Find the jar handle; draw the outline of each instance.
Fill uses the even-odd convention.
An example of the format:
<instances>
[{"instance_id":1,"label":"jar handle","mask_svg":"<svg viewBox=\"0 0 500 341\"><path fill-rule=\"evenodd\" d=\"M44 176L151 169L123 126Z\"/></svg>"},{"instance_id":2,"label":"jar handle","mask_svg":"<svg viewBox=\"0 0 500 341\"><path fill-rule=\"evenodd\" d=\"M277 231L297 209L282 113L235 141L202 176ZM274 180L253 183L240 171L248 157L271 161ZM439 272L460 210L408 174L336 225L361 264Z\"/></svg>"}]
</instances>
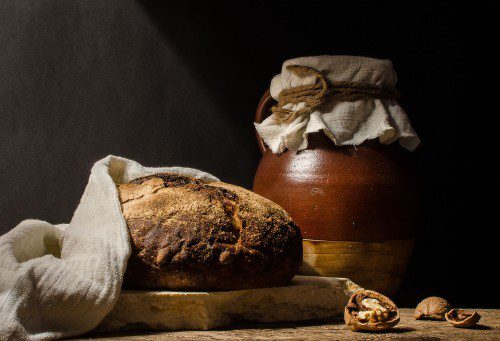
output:
<instances>
[{"instance_id":1,"label":"jar handle","mask_svg":"<svg viewBox=\"0 0 500 341\"><path fill-rule=\"evenodd\" d=\"M255 123L260 123L270 115L271 108L276 102L272 97L269 88L264 94L261 99L258 105L255 116ZM260 151L264 154L266 150L265 144L263 140L260 136L256 130L256 135L257 141Z\"/></svg>"}]
</instances>

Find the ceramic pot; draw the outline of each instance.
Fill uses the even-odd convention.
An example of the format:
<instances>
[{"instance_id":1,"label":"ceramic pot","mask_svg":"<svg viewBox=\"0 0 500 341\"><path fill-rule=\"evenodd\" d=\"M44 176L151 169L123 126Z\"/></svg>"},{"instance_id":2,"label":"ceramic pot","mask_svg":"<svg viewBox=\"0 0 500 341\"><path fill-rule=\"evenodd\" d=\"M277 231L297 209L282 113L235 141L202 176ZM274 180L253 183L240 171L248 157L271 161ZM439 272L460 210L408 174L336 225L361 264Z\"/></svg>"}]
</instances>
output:
<instances>
[{"instance_id":1,"label":"ceramic pot","mask_svg":"<svg viewBox=\"0 0 500 341\"><path fill-rule=\"evenodd\" d=\"M396 143L383 145L377 141L370 141L358 146L337 146L321 132L309 135L309 147L301 152L286 151L280 155L272 154L257 134L259 146L263 154L255 176L253 190L257 193L276 202L286 210L300 227L304 238L304 263L301 269L302 274L343 277L348 277L362 287L391 295L395 293L403 277L416 235L415 229L417 198L415 175L411 154ZM257 109L255 121L260 122L269 115L270 107L275 103L268 91L263 97Z\"/></svg>"}]
</instances>

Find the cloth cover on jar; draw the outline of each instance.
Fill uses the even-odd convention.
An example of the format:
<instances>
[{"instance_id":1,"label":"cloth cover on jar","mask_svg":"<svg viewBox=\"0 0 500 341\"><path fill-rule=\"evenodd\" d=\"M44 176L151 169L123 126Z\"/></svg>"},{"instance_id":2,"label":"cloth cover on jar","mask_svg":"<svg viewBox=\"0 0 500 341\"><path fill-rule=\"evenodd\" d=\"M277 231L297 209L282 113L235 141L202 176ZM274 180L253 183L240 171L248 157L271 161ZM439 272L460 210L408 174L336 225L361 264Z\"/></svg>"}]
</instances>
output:
<instances>
[{"instance_id":1,"label":"cloth cover on jar","mask_svg":"<svg viewBox=\"0 0 500 341\"><path fill-rule=\"evenodd\" d=\"M358 145L368 140L377 139L384 144L389 144L398 140L403 147L412 151L419 145L420 140L413 128L407 115L395 99L369 97L351 101L331 99L314 109L310 115L298 116L290 123L278 123L274 113L261 123L254 123L258 133L273 152L277 154L281 153L287 149L296 151L306 149L308 145L308 134L323 131L337 146L350 145ZM397 77L392 65L391 61L364 57L346 56L313 56L288 60L283 63L282 71L272 79L270 88L271 96L278 101L281 91L304 85L312 84L316 81L315 77L300 77L286 68L291 65L298 65L310 67L325 75L331 84L342 83L366 84L389 89L395 89ZM285 108L296 112L303 106L299 104L289 104Z\"/></svg>"}]
</instances>

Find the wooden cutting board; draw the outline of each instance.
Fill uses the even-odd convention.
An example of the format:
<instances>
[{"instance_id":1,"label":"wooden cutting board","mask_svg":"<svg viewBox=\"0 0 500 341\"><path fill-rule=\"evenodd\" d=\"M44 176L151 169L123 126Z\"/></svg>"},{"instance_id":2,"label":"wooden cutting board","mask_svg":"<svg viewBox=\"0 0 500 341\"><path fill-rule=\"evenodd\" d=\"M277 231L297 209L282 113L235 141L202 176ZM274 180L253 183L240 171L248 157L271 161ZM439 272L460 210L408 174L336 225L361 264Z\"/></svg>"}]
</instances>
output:
<instances>
[{"instance_id":1,"label":"wooden cutting board","mask_svg":"<svg viewBox=\"0 0 500 341\"><path fill-rule=\"evenodd\" d=\"M350 295L361 288L348 279L342 278L307 276L296 276L292 281L289 286L221 292L186 292L164 291L123 290L115 307L98 327L96 331L141 330L207 330L226 326L232 323L244 321L267 322L299 321L320 318L340 317Z\"/></svg>"}]
</instances>

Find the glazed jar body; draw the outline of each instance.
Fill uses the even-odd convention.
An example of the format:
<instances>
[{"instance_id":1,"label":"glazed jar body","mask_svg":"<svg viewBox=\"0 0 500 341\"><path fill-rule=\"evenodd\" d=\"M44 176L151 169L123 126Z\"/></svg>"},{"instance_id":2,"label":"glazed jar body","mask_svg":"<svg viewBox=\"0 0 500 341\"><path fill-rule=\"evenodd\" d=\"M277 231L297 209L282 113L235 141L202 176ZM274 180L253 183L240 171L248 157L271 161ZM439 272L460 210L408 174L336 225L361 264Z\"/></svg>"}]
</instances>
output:
<instances>
[{"instance_id":1,"label":"glazed jar body","mask_svg":"<svg viewBox=\"0 0 500 341\"><path fill-rule=\"evenodd\" d=\"M400 283L412 250L416 233L415 226L417 207L417 196L414 169L409 153L395 143L387 146L374 141L357 146L337 146L321 132L309 135L309 147L301 152L286 151L280 155L273 154L269 149L265 151L256 173L253 191L281 205L291 216L300 227L304 238L304 262L301 273L327 276L348 277L361 286L391 295L396 291Z\"/></svg>"}]
</instances>

